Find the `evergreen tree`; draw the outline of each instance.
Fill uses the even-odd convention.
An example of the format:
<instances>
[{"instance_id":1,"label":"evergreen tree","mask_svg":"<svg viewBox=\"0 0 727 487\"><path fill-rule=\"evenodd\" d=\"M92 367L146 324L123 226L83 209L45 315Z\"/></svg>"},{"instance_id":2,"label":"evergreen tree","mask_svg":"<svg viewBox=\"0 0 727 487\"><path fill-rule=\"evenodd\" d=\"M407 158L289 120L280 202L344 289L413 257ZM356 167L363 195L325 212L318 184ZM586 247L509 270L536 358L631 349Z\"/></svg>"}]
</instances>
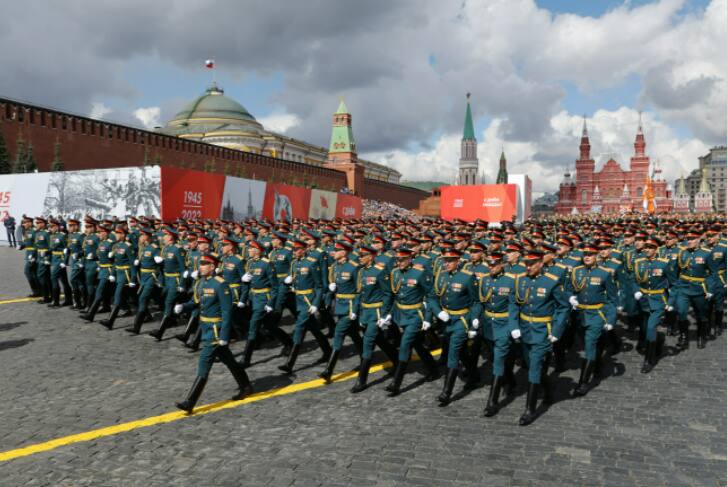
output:
<instances>
[{"instance_id":1,"label":"evergreen tree","mask_svg":"<svg viewBox=\"0 0 727 487\"><path fill-rule=\"evenodd\" d=\"M2 122L0 122L0 174L7 174L12 172L12 167L10 163L10 154L7 148L4 136L2 129Z\"/></svg>"},{"instance_id":2,"label":"evergreen tree","mask_svg":"<svg viewBox=\"0 0 727 487\"><path fill-rule=\"evenodd\" d=\"M63 161L60 154L61 144L57 138L54 147L54 157L52 161L51 167L51 171L57 172L65 170Z\"/></svg>"},{"instance_id":3,"label":"evergreen tree","mask_svg":"<svg viewBox=\"0 0 727 487\"><path fill-rule=\"evenodd\" d=\"M16 151L15 160L13 164L13 173L25 173L26 171L27 151L26 147L25 142L21 136L19 136L16 143Z\"/></svg>"},{"instance_id":4,"label":"evergreen tree","mask_svg":"<svg viewBox=\"0 0 727 487\"><path fill-rule=\"evenodd\" d=\"M143 162L143 166L151 166L152 164L152 160L151 162L149 147L145 147L144 154Z\"/></svg>"},{"instance_id":5,"label":"evergreen tree","mask_svg":"<svg viewBox=\"0 0 727 487\"><path fill-rule=\"evenodd\" d=\"M37 172L38 168L33 152L33 145L29 144L27 150L25 168L27 173Z\"/></svg>"},{"instance_id":6,"label":"evergreen tree","mask_svg":"<svg viewBox=\"0 0 727 487\"><path fill-rule=\"evenodd\" d=\"M154 160L154 165L158 165L160 166L162 162L162 160L161 156L157 153Z\"/></svg>"}]
</instances>

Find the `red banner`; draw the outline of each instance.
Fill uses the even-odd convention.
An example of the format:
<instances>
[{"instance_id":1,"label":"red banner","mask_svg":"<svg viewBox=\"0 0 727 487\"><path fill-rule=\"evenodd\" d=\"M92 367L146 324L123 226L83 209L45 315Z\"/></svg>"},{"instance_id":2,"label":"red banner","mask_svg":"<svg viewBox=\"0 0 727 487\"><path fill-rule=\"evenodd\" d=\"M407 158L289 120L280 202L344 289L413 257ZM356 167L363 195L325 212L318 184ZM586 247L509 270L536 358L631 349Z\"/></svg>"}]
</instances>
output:
<instances>
[{"instance_id":1,"label":"red banner","mask_svg":"<svg viewBox=\"0 0 727 487\"><path fill-rule=\"evenodd\" d=\"M311 192L309 189L281 184L272 184L268 183L266 189L265 198L263 208L263 217L269 219L279 221L290 221L294 218L299 218L304 220L308 219L311 196Z\"/></svg>"},{"instance_id":2,"label":"red banner","mask_svg":"<svg viewBox=\"0 0 727 487\"><path fill-rule=\"evenodd\" d=\"M336 209L336 217L339 218L356 219L361 218L362 212L362 200L358 197L339 193L338 195Z\"/></svg>"},{"instance_id":3,"label":"red banner","mask_svg":"<svg viewBox=\"0 0 727 487\"><path fill-rule=\"evenodd\" d=\"M490 222L510 221L517 213L517 186L513 184L501 184L499 185L452 186L442 186L441 191L441 214L443 219L452 220L456 218L468 221L480 219Z\"/></svg>"},{"instance_id":4,"label":"red banner","mask_svg":"<svg viewBox=\"0 0 727 487\"><path fill-rule=\"evenodd\" d=\"M168 167L161 167L161 185L162 219L169 220L181 217L185 219L212 218L219 218L225 183L225 176L221 174L212 174L204 172Z\"/></svg>"}]
</instances>

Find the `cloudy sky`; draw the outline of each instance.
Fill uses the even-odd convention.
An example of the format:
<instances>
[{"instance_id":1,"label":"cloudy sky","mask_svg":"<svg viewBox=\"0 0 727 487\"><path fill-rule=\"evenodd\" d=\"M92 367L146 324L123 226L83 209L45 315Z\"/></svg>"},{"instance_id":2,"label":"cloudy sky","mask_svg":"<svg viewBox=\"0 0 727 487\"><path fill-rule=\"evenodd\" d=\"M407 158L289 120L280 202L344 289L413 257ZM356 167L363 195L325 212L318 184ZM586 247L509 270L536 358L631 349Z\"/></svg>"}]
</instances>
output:
<instances>
[{"instance_id":1,"label":"cloudy sky","mask_svg":"<svg viewBox=\"0 0 727 487\"><path fill-rule=\"evenodd\" d=\"M727 55L727 0L364 0L223 0L65 1L6 2L0 21L0 95L106 119L152 127L168 120L186 102L202 92L211 79L203 60L215 58L218 83L267 127L327 147L332 113L342 96L352 113L358 146L363 156L396 167L408 180L451 180L455 174L464 115L465 93L471 92L481 167L489 181L495 178L500 151L504 148L511 172L530 174L536 191L555 191L564 171L577 157L582 118L585 113L597 161L614 153L619 160L629 158L641 110L649 155L659 160L669 180L691 170L710 146L727 143Z\"/></svg>"}]
</instances>

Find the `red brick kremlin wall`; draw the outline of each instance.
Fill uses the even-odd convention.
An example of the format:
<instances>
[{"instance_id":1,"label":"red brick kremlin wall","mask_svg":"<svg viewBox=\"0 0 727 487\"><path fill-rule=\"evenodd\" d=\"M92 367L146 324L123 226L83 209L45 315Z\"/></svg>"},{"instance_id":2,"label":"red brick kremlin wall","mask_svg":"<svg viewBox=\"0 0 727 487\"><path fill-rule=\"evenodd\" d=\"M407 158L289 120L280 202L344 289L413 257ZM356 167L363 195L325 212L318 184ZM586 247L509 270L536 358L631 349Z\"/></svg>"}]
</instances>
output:
<instances>
[{"instance_id":1,"label":"red brick kremlin wall","mask_svg":"<svg viewBox=\"0 0 727 487\"><path fill-rule=\"evenodd\" d=\"M70 114L0 98L0 124L12 161L15 155L18 137L33 146L33 152L39 171L50 171L56 142L60 143L60 154L66 170L77 170L110 167L140 166L145 163L207 171L248 178L337 191L346 186L346 174L339 171L226 148ZM420 200L429 196L427 192L394 184L366 179L362 197L387 201L409 208L416 208Z\"/></svg>"}]
</instances>

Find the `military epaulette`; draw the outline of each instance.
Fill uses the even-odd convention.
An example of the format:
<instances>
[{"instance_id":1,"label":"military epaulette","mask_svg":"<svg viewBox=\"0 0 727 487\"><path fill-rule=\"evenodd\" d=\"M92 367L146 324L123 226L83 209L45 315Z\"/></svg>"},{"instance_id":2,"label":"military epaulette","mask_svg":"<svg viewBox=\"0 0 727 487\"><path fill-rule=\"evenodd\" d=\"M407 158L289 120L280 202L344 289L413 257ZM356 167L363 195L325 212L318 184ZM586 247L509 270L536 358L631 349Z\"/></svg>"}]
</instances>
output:
<instances>
[{"instance_id":1,"label":"military epaulette","mask_svg":"<svg viewBox=\"0 0 727 487\"><path fill-rule=\"evenodd\" d=\"M461 271L459 271L467 275L473 275L473 272L466 269L461 269Z\"/></svg>"},{"instance_id":2,"label":"military epaulette","mask_svg":"<svg viewBox=\"0 0 727 487\"><path fill-rule=\"evenodd\" d=\"M555 281L558 281L560 278L557 276L551 273L546 272L544 275L549 278Z\"/></svg>"},{"instance_id":3,"label":"military epaulette","mask_svg":"<svg viewBox=\"0 0 727 487\"><path fill-rule=\"evenodd\" d=\"M578 265L574 267L573 266L572 271L578 270L576 269L584 267L583 265Z\"/></svg>"},{"instance_id":4,"label":"military epaulette","mask_svg":"<svg viewBox=\"0 0 727 487\"><path fill-rule=\"evenodd\" d=\"M268 263L266 262L270 262L270 260L268 258L264 257L260 259L262 261Z\"/></svg>"},{"instance_id":5,"label":"military epaulette","mask_svg":"<svg viewBox=\"0 0 727 487\"><path fill-rule=\"evenodd\" d=\"M646 259L646 257L641 257L637 258L634 262L638 262Z\"/></svg>"},{"instance_id":6,"label":"military epaulette","mask_svg":"<svg viewBox=\"0 0 727 487\"><path fill-rule=\"evenodd\" d=\"M598 266L599 269L606 271L610 273L615 273L615 269L608 268L604 266Z\"/></svg>"},{"instance_id":7,"label":"military epaulette","mask_svg":"<svg viewBox=\"0 0 727 487\"><path fill-rule=\"evenodd\" d=\"M619 265L621 265L623 262L621 260L613 258L609 259L609 260Z\"/></svg>"},{"instance_id":8,"label":"military epaulette","mask_svg":"<svg viewBox=\"0 0 727 487\"><path fill-rule=\"evenodd\" d=\"M385 269L386 266L382 263L378 262L380 263L377 263L373 266L375 267L382 270Z\"/></svg>"},{"instance_id":9,"label":"military epaulette","mask_svg":"<svg viewBox=\"0 0 727 487\"><path fill-rule=\"evenodd\" d=\"M420 256L425 258L427 259L431 259L431 257L429 255L425 254L420 254Z\"/></svg>"},{"instance_id":10,"label":"military epaulette","mask_svg":"<svg viewBox=\"0 0 727 487\"><path fill-rule=\"evenodd\" d=\"M417 263L418 264L413 264L412 267L413 268L417 270L422 271L424 270L424 268L421 264Z\"/></svg>"},{"instance_id":11,"label":"military epaulette","mask_svg":"<svg viewBox=\"0 0 727 487\"><path fill-rule=\"evenodd\" d=\"M707 247L701 247L702 250L709 252L711 252L712 249L711 249Z\"/></svg>"},{"instance_id":12,"label":"military epaulette","mask_svg":"<svg viewBox=\"0 0 727 487\"><path fill-rule=\"evenodd\" d=\"M512 278L517 278L522 277L526 275L526 272L523 272L519 273L506 273L506 275L509 275L514 277Z\"/></svg>"},{"instance_id":13,"label":"military epaulette","mask_svg":"<svg viewBox=\"0 0 727 487\"><path fill-rule=\"evenodd\" d=\"M217 276L213 279L218 282L223 283L225 282L225 280L224 278L220 276Z\"/></svg>"},{"instance_id":14,"label":"military epaulette","mask_svg":"<svg viewBox=\"0 0 727 487\"><path fill-rule=\"evenodd\" d=\"M656 259L658 260L658 261L666 263L668 263L671 261L667 258L663 258L661 257Z\"/></svg>"},{"instance_id":15,"label":"military epaulette","mask_svg":"<svg viewBox=\"0 0 727 487\"><path fill-rule=\"evenodd\" d=\"M356 267L358 267L359 263L357 261L350 259L347 261L352 265Z\"/></svg>"},{"instance_id":16,"label":"military epaulette","mask_svg":"<svg viewBox=\"0 0 727 487\"><path fill-rule=\"evenodd\" d=\"M316 259L312 257L308 256L307 255L306 260L308 260L312 262L317 262L317 259Z\"/></svg>"},{"instance_id":17,"label":"military epaulette","mask_svg":"<svg viewBox=\"0 0 727 487\"><path fill-rule=\"evenodd\" d=\"M557 267L565 269L569 267L561 263L557 262L556 262L553 264Z\"/></svg>"},{"instance_id":18,"label":"military epaulette","mask_svg":"<svg viewBox=\"0 0 727 487\"><path fill-rule=\"evenodd\" d=\"M505 273L504 275L513 279L516 279L518 276L518 274L510 273Z\"/></svg>"}]
</instances>

